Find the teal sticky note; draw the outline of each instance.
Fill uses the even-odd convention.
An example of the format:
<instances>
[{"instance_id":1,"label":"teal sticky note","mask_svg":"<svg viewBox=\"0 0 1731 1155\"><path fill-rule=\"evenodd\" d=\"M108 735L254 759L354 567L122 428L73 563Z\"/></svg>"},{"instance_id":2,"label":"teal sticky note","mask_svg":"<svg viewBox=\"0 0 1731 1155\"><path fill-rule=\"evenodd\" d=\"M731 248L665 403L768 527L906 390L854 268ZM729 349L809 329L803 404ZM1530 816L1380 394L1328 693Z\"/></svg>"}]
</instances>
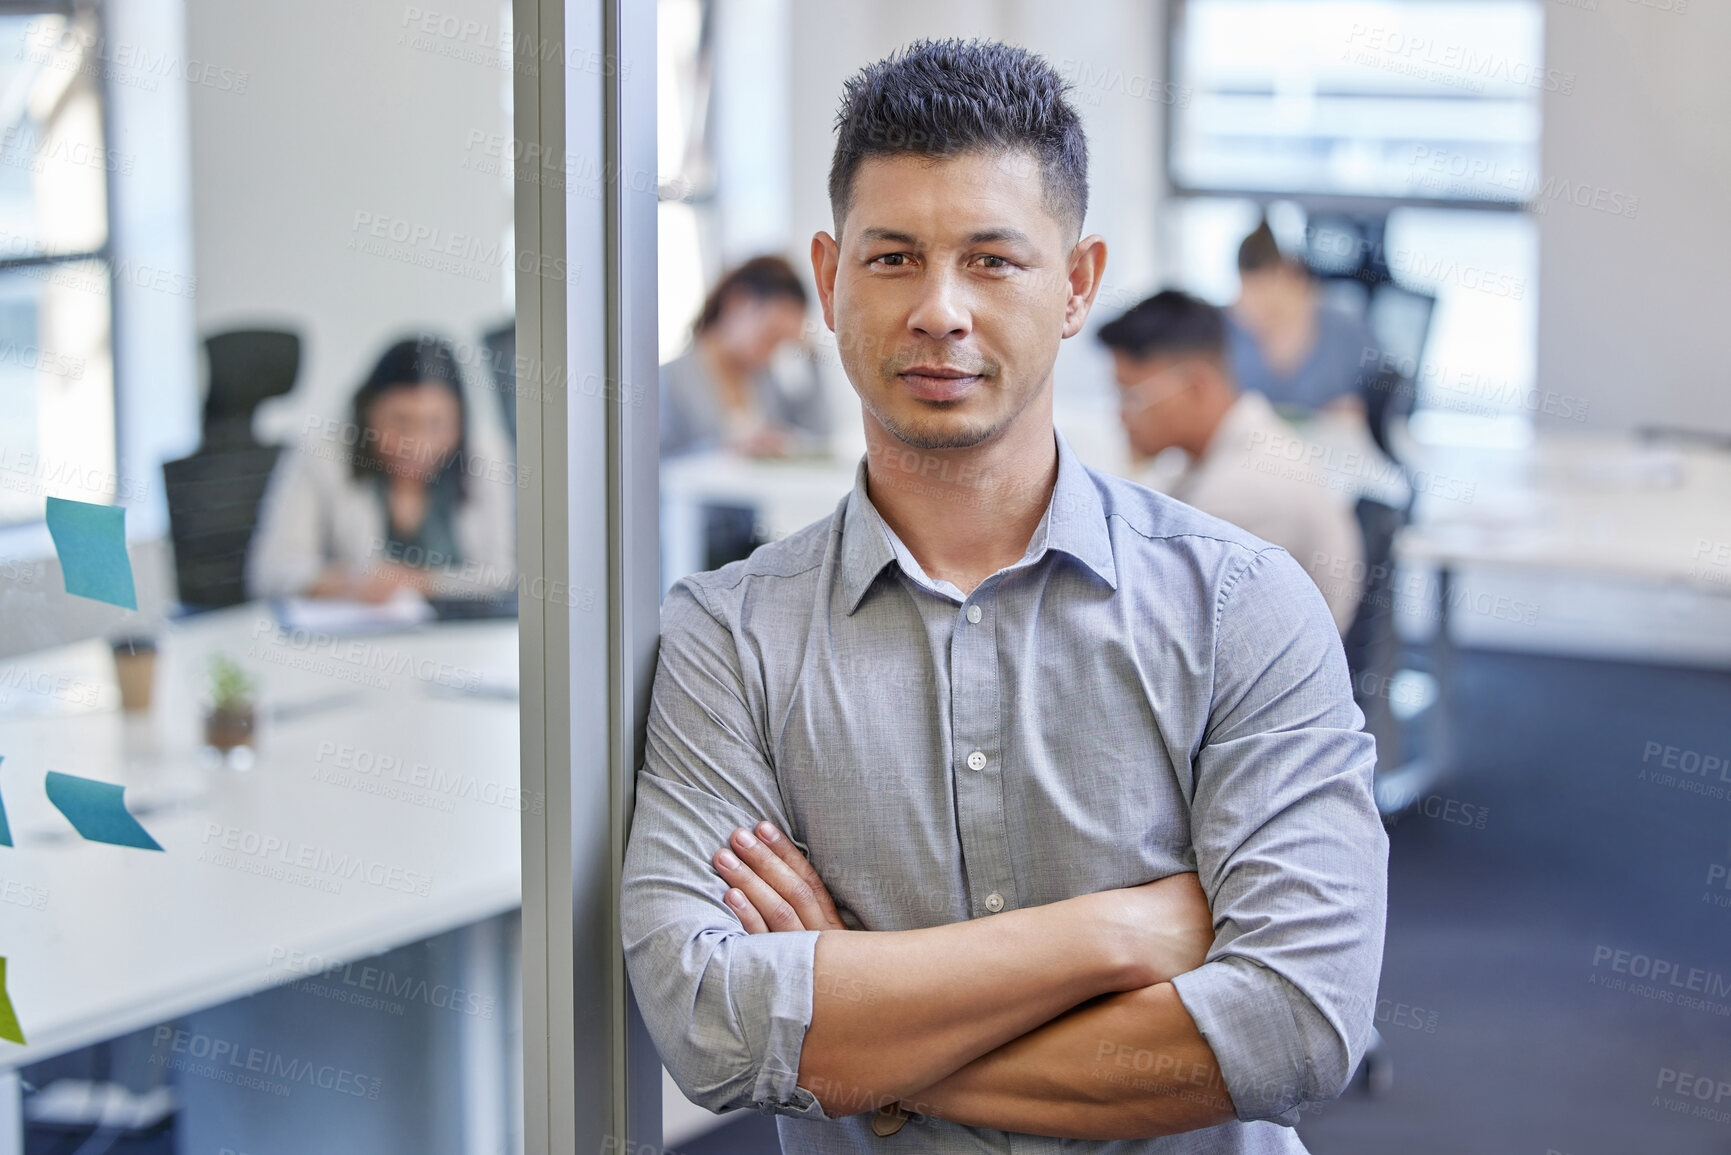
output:
<instances>
[{"instance_id":1,"label":"teal sticky note","mask_svg":"<svg viewBox=\"0 0 1731 1155\"><path fill-rule=\"evenodd\" d=\"M164 850L125 808L123 800L124 790L121 786L49 770L46 776L46 791L48 798L86 840L157 851Z\"/></svg>"},{"instance_id":2,"label":"teal sticky note","mask_svg":"<svg viewBox=\"0 0 1731 1155\"><path fill-rule=\"evenodd\" d=\"M125 508L48 497L46 521L62 568L65 588L68 593L136 610L137 606L133 576L125 545Z\"/></svg>"},{"instance_id":3,"label":"teal sticky note","mask_svg":"<svg viewBox=\"0 0 1731 1155\"><path fill-rule=\"evenodd\" d=\"M22 1045L26 1042L7 991L5 978L6 962L5 957L0 957L0 1038Z\"/></svg>"},{"instance_id":4,"label":"teal sticky note","mask_svg":"<svg viewBox=\"0 0 1731 1155\"><path fill-rule=\"evenodd\" d=\"M14 845L7 820L3 800L0 798L0 846L12 847ZM5 760L0 755L0 764Z\"/></svg>"}]
</instances>

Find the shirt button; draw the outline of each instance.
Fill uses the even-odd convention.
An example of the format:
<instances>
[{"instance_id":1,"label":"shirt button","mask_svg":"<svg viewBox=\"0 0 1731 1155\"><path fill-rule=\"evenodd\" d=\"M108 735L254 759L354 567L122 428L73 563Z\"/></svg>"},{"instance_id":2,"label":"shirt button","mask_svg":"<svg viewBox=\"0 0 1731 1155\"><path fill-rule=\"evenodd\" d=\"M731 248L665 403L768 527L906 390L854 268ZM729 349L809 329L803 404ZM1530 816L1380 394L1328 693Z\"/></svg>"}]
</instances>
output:
<instances>
[{"instance_id":1,"label":"shirt button","mask_svg":"<svg viewBox=\"0 0 1731 1155\"><path fill-rule=\"evenodd\" d=\"M987 760L985 755L979 751L974 751L968 755L967 764L970 769L977 771L983 770L986 765Z\"/></svg>"},{"instance_id":2,"label":"shirt button","mask_svg":"<svg viewBox=\"0 0 1731 1155\"><path fill-rule=\"evenodd\" d=\"M1002 910L1005 904L1005 900L1001 894L997 892L993 892L986 897L985 902L986 907L991 913L996 913Z\"/></svg>"},{"instance_id":3,"label":"shirt button","mask_svg":"<svg viewBox=\"0 0 1731 1155\"><path fill-rule=\"evenodd\" d=\"M983 616L981 608L977 604L968 606L966 610L966 618L969 623L977 624Z\"/></svg>"}]
</instances>

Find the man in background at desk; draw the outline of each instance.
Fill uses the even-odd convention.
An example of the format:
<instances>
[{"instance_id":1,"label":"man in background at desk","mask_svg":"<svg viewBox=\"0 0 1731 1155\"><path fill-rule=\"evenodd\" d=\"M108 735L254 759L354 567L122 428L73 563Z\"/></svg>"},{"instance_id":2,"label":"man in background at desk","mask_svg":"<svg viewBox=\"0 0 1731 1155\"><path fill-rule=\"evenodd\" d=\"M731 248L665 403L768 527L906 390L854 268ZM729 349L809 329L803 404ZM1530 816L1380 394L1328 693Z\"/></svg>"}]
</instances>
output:
<instances>
[{"instance_id":1,"label":"man in background at desk","mask_svg":"<svg viewBox=\"0 0 1731 1155\"><path fill-rule=\"evenodd\" d=\"M1240 387L1260 393L1283 413L1308 415L1321 411L1364 418L1362 391L1363 365L1379 363L1375 340L1362 318L1325 302L1314 277L1302 261L1282 253L1266 219L1240 243L1237 261L1241 281L1240 298L1229 313L1226 346L1227 360Z\"/></svg>"},{"instance_id":2,"label":"man in background at desk","mask_svg":"<svg viewBox=\"0 0 1731 1155\"><path fill-rule=\"evenodd\" d=\"M1309 467L1310 456L1298 431L1280 417L1260 393L1238 391L1226 363L1226 323L1219 308L1186 293L1168 290L1149 298L1099 329L1098 337L1112 352L1115 379L1121 390L1121 417L1135 455L1147 459L1173 446L1186 452L1190 465L1170 489L1170 495L1283 547L1305 567L1322 591L1339 630L1349 627L1360 596L1360 583L1338 576L1358 573L1364 551L1349 497L1333 490L1326 475Z\"/></svg>"}]
</instances>

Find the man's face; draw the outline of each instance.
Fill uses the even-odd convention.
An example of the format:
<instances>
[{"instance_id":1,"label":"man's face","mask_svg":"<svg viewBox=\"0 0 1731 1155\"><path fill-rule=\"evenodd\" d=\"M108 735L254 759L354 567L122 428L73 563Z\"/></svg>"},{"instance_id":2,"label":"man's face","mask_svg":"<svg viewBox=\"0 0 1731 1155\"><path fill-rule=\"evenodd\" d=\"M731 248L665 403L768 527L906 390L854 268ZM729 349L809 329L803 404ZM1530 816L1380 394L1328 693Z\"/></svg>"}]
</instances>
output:
<instances>
[{"instance_id":1,"label":"man's face","mask_svg":"<svg viewBox=\"0 0 1731 1155\"><path fill-rule=\"evenodd\" d=\"M1080 330L1097 287L1105 246L1096 237L1074 245L1070 227L1047 208L1039 166L1029 153L970 153L948 159L903 156L868 158L857 169L840 241L821 233L813 241L813 260L826 321L836 334L842 364L869 416L898 440L919 449L967 448L992 440L1024 414L1049 421L1051 374L1060 340Z\"/></svg>"},{"instance_id":2,"label":"man's face","mask_svg":"<svg viewBox=\"0 0 1731 1155\"><path fill-rule=\"evenodd\" d=\"M1264 269L1240 274L1241 288L1235 311L1242 324L1254 335L1260 335L1271 330L1305 304L1308 285L1305 275L1292 269L1283 263Z\"/></svg>"},{"instance_id":3,"label":"man's face","mask_svg":"<svg viewBox=\"0 0 1731 1155\"><path fill-rule=\"evenodd\" d=\"M1114 378L1120 390L1120 416L1132 448L1138 455L1151 456L1174 446L1186 444L1197 425L1195 413L1204 366L1192 355L1157 355L1141 358L1113 349Z\"/></svg>"}]
</instances>

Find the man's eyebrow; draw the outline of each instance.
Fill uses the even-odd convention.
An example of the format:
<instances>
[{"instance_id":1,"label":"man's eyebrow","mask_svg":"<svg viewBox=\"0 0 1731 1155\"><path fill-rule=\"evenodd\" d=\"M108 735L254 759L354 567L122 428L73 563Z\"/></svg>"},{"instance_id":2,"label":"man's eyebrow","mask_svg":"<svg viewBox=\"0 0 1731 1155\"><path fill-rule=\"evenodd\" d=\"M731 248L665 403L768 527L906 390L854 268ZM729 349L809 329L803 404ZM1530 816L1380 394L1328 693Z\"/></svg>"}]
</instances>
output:
<instances>
[{"instance_id":1,"label":"man's eyebrow","mask_svg":"<svg viewBox=\"0 0 1731 1155\"><path fill-rule=\"evenodd\" d=\"M1028 235L1017 229L1007 226L998 226L973 233L966 239L970 245L988 244L1006 242L1025 245L1032 243Z\"/></svg>"},{"instance_id":2,"label":"man's eyebrow","mask_svg":"<svg viewBox=\"0 0 1731 1155\"><path fill-rule=\"evenodd\" d=\"M971 233L966 239L966 244L973 245L998 243L1031 244L1031 239L1026 233L1009 226L996 226ZM875 226L863 229L859 235L862 240L869 242L885 242L918 247L920 243L916 236L888 228Z\"/></svg>"},{"instance_id":3,"label":"man's eyebrow","mask_svg":"<svg viewBox=\"0 0 1731 1155\"><path fill-rule=\"evenodd\" d=\"M873 226L863 229L859 235L862 240L869 242L886 242L918 247L919 243L918 239L910 234L882 227Z\"/></svg>"}]
</instances>

